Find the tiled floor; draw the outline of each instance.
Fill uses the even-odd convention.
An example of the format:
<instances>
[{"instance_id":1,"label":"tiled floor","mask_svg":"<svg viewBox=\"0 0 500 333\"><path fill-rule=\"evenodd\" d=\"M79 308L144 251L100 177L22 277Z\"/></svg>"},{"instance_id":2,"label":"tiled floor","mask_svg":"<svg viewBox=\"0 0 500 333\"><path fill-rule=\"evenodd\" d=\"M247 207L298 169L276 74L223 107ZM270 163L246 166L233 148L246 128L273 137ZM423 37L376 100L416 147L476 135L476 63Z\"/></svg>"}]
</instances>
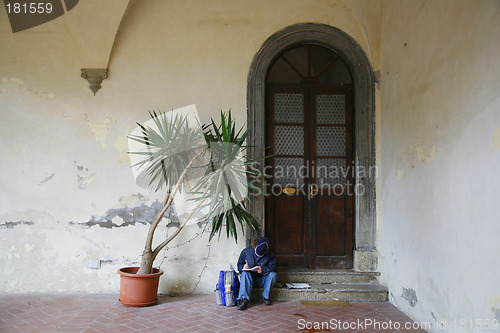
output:
<instances>
[{"instance_id":1,"label":"tiled floor","mask_svg":"<svg viewBox=\"0 0 500 333\"><path fill-rule=\"evenodd\" d=\"M129 308L118 303L118 294L0 294L0 332L150 332L426 332L418 329L405 329L405 325L411 325L411 320L389 303L352 303L352 307L302 307L299 302L278 302L269 307L255 302L246 311L239 311L235 308L216 306L214 295L192 295L176 297L161 296L157 305L143 308Z\"/></svg>"}]
</instances>

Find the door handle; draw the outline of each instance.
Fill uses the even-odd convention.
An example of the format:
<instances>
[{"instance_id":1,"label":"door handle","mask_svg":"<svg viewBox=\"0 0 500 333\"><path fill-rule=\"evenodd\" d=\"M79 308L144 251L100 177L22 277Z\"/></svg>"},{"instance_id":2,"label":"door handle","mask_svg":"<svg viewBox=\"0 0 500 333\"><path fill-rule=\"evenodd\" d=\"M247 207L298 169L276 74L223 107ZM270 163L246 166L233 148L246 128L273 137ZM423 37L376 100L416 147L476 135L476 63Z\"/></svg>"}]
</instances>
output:
<instances>
[{"instance_id":1,"label":"door handle","mask_svg":"<svg viewBox=\"0 0 500 333\"><path fill-rule=\"evenodd\" d=\"M289 195L294 194L296 191L296 189L291 187L287 187L283 189L282 192Z\"/></svg>"},{"instance_id":2,"label":"door handle","mask_svg":"<svg viewBox=\"0 0 500 333\"><path fill-rule=\"evenodd\" d=\"M310 187L310 197L313 197L315 193L319 192L317 191L319 190L315 188L314 185L311 184Z\"/></svg>"}]
</instances>

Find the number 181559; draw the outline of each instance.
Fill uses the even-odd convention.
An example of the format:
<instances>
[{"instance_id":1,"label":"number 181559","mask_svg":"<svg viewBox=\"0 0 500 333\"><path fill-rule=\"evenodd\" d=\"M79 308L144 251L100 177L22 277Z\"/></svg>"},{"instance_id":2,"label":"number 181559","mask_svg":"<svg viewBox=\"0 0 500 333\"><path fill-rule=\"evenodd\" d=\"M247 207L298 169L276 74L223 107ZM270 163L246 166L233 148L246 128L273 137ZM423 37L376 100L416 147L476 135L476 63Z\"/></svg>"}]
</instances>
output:
<instances>
[{"instance_id":1,"label":"number 181559","mask_svg":"<svg viewBox=\"0 0 500 333\"><path fill-rule=\"evenodd\" d=\"M13 2L15 3L7 3L6 5L7 11L10 15L11 13L18 14L35 14L52 13L53 8L51 3L37 2L39 3L19 3Z\"/></svg>"}]
</instances>

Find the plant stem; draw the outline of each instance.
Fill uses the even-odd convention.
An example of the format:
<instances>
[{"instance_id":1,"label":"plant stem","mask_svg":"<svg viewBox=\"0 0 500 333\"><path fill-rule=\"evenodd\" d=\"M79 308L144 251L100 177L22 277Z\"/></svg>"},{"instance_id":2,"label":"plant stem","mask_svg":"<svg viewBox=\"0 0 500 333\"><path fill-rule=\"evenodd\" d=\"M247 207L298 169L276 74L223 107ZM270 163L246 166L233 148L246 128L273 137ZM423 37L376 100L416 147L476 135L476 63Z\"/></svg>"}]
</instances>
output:
<instances>
[{"instance_id":1,"label":"plant stem","mask_svg":"<svg viewBox=\"0 0 500 333\"><path fill-rule=\"evenodd\" d=\"M202 150L192 158L181 174L176 184L172 193L168 193L164 204L162 208L151 225L149 229L145 245L139 270L138 270L137 274L150 274L152 270L153 263L159 251L152 251L152 244L155 230L166 212L170 207L176 194L184 180L188 171L191 167L195 160L202 156L206 152ZM177 235L179 230L173 234ZM169 237L170 240L174 237ZM189 218L193 215L191 214Z\"/></svg>"},{"instance_id":2,"label":"plant stem","mask_svg":"<svg viewBox=\"0 0 500 333\"><path fill-rule=\"evenodd\" d=\"M193 215L207 199L206 197L205 199L201 200L198 205L194 208L177 230L167 239L163 242L158 245L153 252L153 258L155 258L161 250L162 249L174 238L175 238L186 225Z\"/></svg>"}]
</instances>

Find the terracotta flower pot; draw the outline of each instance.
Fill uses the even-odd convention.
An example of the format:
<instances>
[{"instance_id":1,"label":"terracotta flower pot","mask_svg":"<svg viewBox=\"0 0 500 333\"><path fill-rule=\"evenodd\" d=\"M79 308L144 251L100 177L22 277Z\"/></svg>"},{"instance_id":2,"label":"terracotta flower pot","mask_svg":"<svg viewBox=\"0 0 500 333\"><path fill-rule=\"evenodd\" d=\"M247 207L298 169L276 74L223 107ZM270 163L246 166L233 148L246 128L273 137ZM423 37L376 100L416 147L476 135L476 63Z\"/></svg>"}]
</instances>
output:
<instances>
[{"instance_id":1,"label":"terracotta flower pot","mask_svg":"<svg viewBox=\"0 0 500 333\"><path fill-rule=\"evenodd\" d=\"M155 267L152 274L144 274L138 275L136 273L140 267L125 267L118 270L118 274L120 275L120 297L119 301L126 306L136 307L149 306L155 304L157 301L157 295L159 282L159 278L164 272Z\"/></svg>"}]
</instances>

